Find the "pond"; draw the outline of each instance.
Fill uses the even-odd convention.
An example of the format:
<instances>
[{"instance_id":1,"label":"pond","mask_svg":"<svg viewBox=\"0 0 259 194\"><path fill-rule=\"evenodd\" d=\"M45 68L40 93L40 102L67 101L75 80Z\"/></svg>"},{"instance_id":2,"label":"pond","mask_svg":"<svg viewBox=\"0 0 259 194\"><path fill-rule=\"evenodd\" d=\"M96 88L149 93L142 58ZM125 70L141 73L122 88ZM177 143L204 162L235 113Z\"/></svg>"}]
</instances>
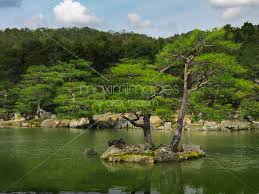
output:
<instances>
[{"instance_id":1,"label":"pond","mask_svg":"<svg viewBox=\"0 0 259 194\"><path fill-rule=\"evenodd\" d=\"M188 193L186 194L205 193L211 194L222 193L232 194L239 193L246 193L248 194L259 193L259 132L226 133L212 132L185 132L183 143L191 143L201 145L208 155L204 158L193 161L188 161L181 163L175 163L151 165L109 164L103 162L97 157L88 158L83 154L86 147L94 148L98 153L102 153L107 146L107 140L121 137L129 143L143 143L143 135L141 130L99 130L101 131L58 129L6 129L4 128L0 130L0 192L27 192L76 193L108 193L112 194L129 193L147 193L175 194ZM152 133L155 144L165 144L169 142L172 136L172 132L167 132L155 131Z\"/></svg>"}]
</instances>

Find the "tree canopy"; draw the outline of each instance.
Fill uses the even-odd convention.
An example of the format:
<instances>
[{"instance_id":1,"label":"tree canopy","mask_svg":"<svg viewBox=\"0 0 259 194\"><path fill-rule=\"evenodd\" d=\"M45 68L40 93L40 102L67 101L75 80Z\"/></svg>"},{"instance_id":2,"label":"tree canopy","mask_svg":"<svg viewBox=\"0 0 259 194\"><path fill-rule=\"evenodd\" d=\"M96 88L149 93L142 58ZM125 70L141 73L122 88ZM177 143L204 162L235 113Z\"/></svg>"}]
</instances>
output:
<instances>
[{"instance_id":1,"label":"tree canopy","mask_svg":"<svg viewBox=\"0 0 259 194\"><path fill-rule=\"evenodd\" d=\"M19 112L25 115L34 115L39 104L44 110L52 112L61 117L85 117L110 111L124 113L129 112L148 113L152 115L159 115L166 120L179 109L184 85L184 64L189 56L196 55L190 60L196 65L191 65L188 69L190 75L188 79L189 88L193 90L189 100L188 112L193 115L193 119L221 120L229 118L238 113L244 118L249 116L258 119L258 44L259 28L247 22L239 29L227 24L224 28L208 31L194 30L188 33L168 38L152 38L145 35L130 33L102 32L94 29L84 28L40 29L35 30L23 29L7 29L0 31L0 118L8 118L10 113ZM153 102L159 106L147 106ZM112 86L114 87L112 92L107 92Z\"/></svg>"}]
</instances>

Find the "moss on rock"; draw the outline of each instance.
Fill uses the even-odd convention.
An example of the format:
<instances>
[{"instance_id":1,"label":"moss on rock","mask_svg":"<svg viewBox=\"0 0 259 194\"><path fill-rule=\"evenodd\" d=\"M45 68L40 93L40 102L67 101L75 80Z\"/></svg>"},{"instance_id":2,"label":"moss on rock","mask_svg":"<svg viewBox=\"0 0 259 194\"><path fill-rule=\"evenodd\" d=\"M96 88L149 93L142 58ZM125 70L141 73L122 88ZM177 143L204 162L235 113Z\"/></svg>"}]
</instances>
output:
<instances>
[{"instance_id":1,"label":"moss on rock","mask_svg":"<svg viewBox=\"0 0 259 194\"><path fill-rule=\"evenodd\" d=\"M205 154L200 148L200 146L187 145L183 145L183 147L179 149L180 151L176 153L172 152L170 148L170 146L165 145L161 145L161 146L154 150L146 150L144 145L126 145L120 148L113 146L110 147L102 154L101 159L105 161L110 162L117 163L115 162L137 163L152 163L173 162L177 162L187 160L200 158L205 156Z\"/></svg>"}]
</instances>

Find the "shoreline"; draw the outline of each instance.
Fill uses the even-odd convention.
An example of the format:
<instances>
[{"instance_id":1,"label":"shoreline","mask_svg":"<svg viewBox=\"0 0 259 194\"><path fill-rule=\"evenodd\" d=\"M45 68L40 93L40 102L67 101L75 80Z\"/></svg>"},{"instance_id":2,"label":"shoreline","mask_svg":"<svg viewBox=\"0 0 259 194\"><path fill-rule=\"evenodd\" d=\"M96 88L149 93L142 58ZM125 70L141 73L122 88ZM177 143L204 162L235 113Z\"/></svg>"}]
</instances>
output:
<instances>
[{"instance_id":1,"label":"shoreline","mask_svg":"<svg viewBox=\"0 0 259 194\"><path fill-rule=\"evenodd\" d=\"M0 120L0 128L57 128L86 129L90 128L92 124L90 122L87 118L73 119L60 119L56 118L44 119L36 119L26 120L23 118L17 118L10 120L6 121ZM192 122L186 118L184 129L186 131L204 131L227 132L250 131L259 130L259 121L250 122L243 120L224 120L220 122L210 121L206 121ZM95 116L98 120L95 125L95 127L91 129L126 129L137 129L137 127L132 126L129 122L121 118L120 118L119 114L109 114ZM151 120L151 129L159 131L174 131L175 125L175 121L164 121L157 116L153 116Z\"/></svg>"}]
</instances>

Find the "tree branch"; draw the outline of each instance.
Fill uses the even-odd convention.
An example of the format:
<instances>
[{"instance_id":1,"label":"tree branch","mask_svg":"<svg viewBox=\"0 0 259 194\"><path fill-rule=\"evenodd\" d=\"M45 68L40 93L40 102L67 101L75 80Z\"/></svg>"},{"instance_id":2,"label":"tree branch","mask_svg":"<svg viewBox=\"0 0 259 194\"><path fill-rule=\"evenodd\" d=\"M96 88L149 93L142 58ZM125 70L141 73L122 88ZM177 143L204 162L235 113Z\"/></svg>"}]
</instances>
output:
<instances>
[{"instance_id":1,"label":"tree branch","mask_svg":"<svg viewBox=\"0 0 259 194\"><path fill-rule=\"evenodd\" d=\"M165 73L166 72L171 68L175 66L173 63L172 65L170 65L166 67L164 67L160 69L159 70L160 73Z\"/></svg>"},{"instance_id":2,"label":"tree branch","mask_svg":"<svg viewBox=\"0 0 259 194\"><path fill-rule=\"evenodd\" d=\"M163 89L161 86L157 86L159 89L155 94L148 98L150 99L147 100L151 100L160 95Z\"/></svg>"},{"instance_id":3,"label":"tree branch","mask_svg":"<svg viewBox=\"0 0 259 194\"><path fill-rule=\"evenodd\" d=\"M200 83L199 82L198 86L190 90L190 93L192 93L198 90L208 83L208 80L205 81Z\"/></svg>"},{"instance_id":4,"label":"tree branch","mask_svg":"<svg viewBox=\"0 0 259 194\"><path fill-rule=\"evenodd\" d=\"M144 124L139 124L135 122L138 121L140 119L140 115L136 115L138 114L136 113L133 114L138 118L134 119L131 119L125 116L125 114L121 114L121 117L128 121L133 125L136 127L144 128Z\"/></svg>"}]
</instances>

